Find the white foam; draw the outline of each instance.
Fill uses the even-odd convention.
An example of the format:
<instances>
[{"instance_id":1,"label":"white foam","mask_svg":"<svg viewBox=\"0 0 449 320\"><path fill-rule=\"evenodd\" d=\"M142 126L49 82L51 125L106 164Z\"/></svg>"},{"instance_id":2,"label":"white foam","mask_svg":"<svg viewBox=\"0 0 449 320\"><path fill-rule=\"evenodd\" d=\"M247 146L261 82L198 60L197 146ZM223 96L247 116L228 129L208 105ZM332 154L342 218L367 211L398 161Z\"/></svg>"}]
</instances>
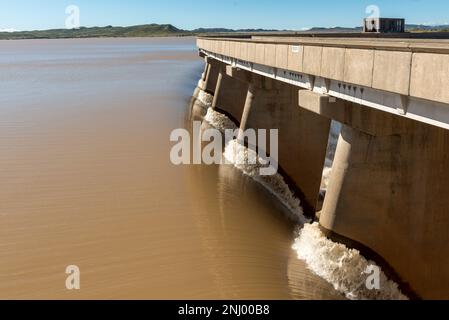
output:
<instances>
[{"instance_id":1,"label":"white foam","mask_svg":"<svg viewBox=\"0 0 449 320\"><path fill-rule=\"evenodd\" d=\"M213 98L213 96L205 91L200 89L198 95L197 100L199 100L204 106L209 108L210 107L212 106Z\"/></svg>"},{"instance_id":2,"label":"white foam","mask_svg":"<svg viewBox=\"0 0 449 320\"><path fill-rule=\"evenodd\" d=\"M218 112L211 108L209 108L206 115L204 118L205 122L206 121L217 129L223 132L227 129L234 129L232 130L238 129L238 128L233 121L229 119L226 115L223 114Z\"/></svg>"},{"instance_id":3,"label":"white foam","mask_svg":"<svg viewBox=\"0 0 449 320\"><path fill-rule=\"evenodd\" d=\"M365 284L368 275L364 273L368 266L376 265L375 263L364 258L360 252L329 240L320 230L318 223L310 224L304 216L300 201L293 193L285 182L284 178L279 174L271 176L260 176L259 171L261 162L256 153L242 145L236 140L232 140L225 147L224 156L226 160L262 185L282 202L292 213L292 217L300 223L298 236L292 248L298 253L298 258L306 262L310 270L333 285L335 289L343 294L349 299L356 300L361 299L406 300L408 298L399 291L397 284L387 278L381 270L380 277L380 290L369 290ZM204 120L219 130L236 129L236 125L224 115L210 108ZM324 169L323 178L323 183L327 189L333 158L327 160L328 166ZM331 144L336 144L337 134L331 134L332 139ZM256 162L249 161L257 158Z\"/></svg>"},{"instance_id":4,"label":"white foam","mask_svg":"<svg viewBox=\"0 0 449 320\"><path fill-rule=\"evenodd\" d=\"M348 299L355 300L406 300L407 298L398 288L397 284L387 278L381 270L380 275L380 290L369 290L366 285L366 281L368 276L365 272L369 266L376 266L375 262L369 261L362 256L359 251L353 249L349 249L345 246L331 241L320 231L318 223L307 224L301 229L293 247L296 251L299 259L304 260L307 264L309 269L319 276L331 283L337 291L345 295Z\"/></svg>"}]
</instances>

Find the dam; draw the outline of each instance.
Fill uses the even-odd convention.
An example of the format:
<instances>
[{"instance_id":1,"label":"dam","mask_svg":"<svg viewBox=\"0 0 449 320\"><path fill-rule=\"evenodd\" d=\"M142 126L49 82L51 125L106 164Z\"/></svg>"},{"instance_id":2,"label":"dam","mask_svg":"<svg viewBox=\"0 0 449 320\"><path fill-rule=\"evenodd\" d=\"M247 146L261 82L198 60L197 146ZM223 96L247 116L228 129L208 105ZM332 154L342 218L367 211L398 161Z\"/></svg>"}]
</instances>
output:
<instances>
[{"instance_id":1,"label":"dam","mask_svg":"<svg viewBox=\"0 0 449 320\"><path fill-rule=\"evenodd\" d=\"M225 115L242 129L279 129L279 162L280 172L301 203L307 217L318 222L321 230L331 240L358 249L369 258L386 267L392 277L416 297L426 299L449 299L449 289L449 153L449 40L416 38L396 35L391 37L338 35L268 35L204 36L197 39L199 54L205 60L205 68L193 98L208 95L210 108ZM325 194L322 193L323 172L329 152L331 126L337 124L341 126Z\"/></svg>"}]
</instances>

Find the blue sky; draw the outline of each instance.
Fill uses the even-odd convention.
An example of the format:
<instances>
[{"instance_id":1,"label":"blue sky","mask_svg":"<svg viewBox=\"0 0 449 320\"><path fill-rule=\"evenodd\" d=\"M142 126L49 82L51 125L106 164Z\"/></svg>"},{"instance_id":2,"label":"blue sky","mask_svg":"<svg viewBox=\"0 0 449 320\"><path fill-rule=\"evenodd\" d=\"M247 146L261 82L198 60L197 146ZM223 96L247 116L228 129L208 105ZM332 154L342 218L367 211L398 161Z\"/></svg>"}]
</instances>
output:
<instances>
[{"instance_id":1,"label":"blue sky","mask_svg":"<svg viewBox=\"0 0 449 320\"><path fill-rule=\"evenodd\" d=\"M405 17L408 23L442 24L449 23L449 0L344 0L340 1L332 0L321 0L317 1L305 0L206 0L127 0L16 0L0 0L0 29L32 30L37 29L64 28L66 16L65 7L73 4L79 6L80 10L81 26L88 26L120 25L124 26L149 23L170 23L180 28L189 29L200 27L257 28L290 29L296 30L316 26L346 26L350 27L361 25L362 18L366 16L365 10L367 6L374 4L380 8L381 16L390 17Z\"/></svg>"}]
</instances>

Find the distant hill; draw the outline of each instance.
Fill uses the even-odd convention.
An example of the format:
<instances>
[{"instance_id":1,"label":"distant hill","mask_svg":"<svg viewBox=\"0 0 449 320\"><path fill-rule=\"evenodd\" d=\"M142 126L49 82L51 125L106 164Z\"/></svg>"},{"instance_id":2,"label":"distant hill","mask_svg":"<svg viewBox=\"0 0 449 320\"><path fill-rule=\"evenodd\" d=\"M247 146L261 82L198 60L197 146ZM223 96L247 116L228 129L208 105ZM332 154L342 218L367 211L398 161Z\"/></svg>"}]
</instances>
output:
<instances>
[{"instance_id":1,"label":"distant hill","mask_svg":"<svg viewBox=\"0 0 449 320\"><path fill-rule=\"evenodd\" d=\"M408 31L418 31L437 32L449 32L449 25L442 25L430 26L422 25L410 24L405 26Z\"/></svg>"},{"instance_id":2,"label":"distant hill","mask_svg":"<svg viewBox=\"0 0 449 320\"><path fill-rule=\"evenodd\" d=\"M16 32L0 32L0 39L6 39L10 40L15 39L52 39L75 38L119 37L145 37L168 36L189 36L208 33L220 33L249 32L253 33L258 32L274 32L279 30L255 29L241 29L237 30L224 28L201 28L193 30L185 30L179 29L170 24L148 24L126 27L117 27L113 26L99 27L82 27L78 29L59 29Z\"/></svg>"},{"instance_id":3,"label":"distant hill","mask_svg":"<svg viewBox=\"0 0 449 320\"><path fill-rule=\"evenodd\" d=\"M322 27L314 27L304 32L311 33L321 33L325 32L330 33L341 33L356 32L360 32L362 31L362 27L349 28L341 27L326 28Z\"/></svg>"},{"instance_id":4,"label":"distant hill","mask_svg":"<svg viewBox=\"0 0 449 320\"><path fill-rule=\"evenodd\" d=\"M239 33L246 32L250 33L255 32L272 32L283 31L287 31L287 30L267 29L238 29L218 28L199 28L191 31L191 32L199 34L204 33L230 33L234 32Z\"/></svg>"},{"instance_id":5,"label":"distant hill","mask_svg":"<svg viewBox=\"0 0 449 320\"><path fill-rule=\"evenodd\" d=\"M406 24L406 31L411 32L444 32L449 31L449 25L442 25L432 26L412 24ZM344 27L322 28L317 27L309 29L305 32L314 32L318 33L323 32L340 33L355 32L360 32L364 29L360 26L361 27L348 28Z\"/></svg>"},{"instance_id":6,"label":"distant hill","mask_svg":"<svg viewBox=\"0 0 449 320\"><path fill-rule=\"evenodd\" d=\"M143 37L166 36L177 36L190 35L191 32L178 29L172 25L168 24L149 24L147 25L142 25L126 27L115 27L111 26L101 27L92 27L90 28L82 27L78 29L58 29L39 31L9 32L0 32L0 39L50 39L73 38L85 38L108 37Z\"/></svg>"},{"instance_id":7,"label":"distant hill","mask_svg":"<svg viewBox=\"0 0 449 320\"><path fill-rule=\"evenodd\" d=\"M255 29L240 29L216 28L201 28L193 30L182 30L170 24L148 24L126 27L117 27L113 26L99 27L82 27L78 29L63 29L43 30L15 32L0 32L0 40L27 39L52 39L75 38L123 37L137 37L190 36L202 34L225 33L239 33L276 32L280 31L285 32L294 32L294 30ZM347 28L343 27L325 28L316 27L305 31L299 31L294 33L336 33L361 32L362 27ZM418 25L408 24L405 29L414 32L432 32L445 31L449 32L449 25L433 26Z\"/></svg>"}]
</instances>

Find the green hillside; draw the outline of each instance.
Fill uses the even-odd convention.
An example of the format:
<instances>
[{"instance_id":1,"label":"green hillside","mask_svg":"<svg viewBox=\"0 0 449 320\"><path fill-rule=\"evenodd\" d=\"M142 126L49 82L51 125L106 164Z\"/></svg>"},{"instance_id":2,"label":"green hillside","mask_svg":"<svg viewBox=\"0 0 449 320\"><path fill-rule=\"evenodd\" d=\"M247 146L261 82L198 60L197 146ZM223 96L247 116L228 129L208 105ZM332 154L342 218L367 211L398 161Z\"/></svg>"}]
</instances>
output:
<instances>
[{"instance_id":1,"label":"green hillside","mask_svg":"<svg viewBox=\"0 0 449 320\"><path fill-rule=\"evenodd\" d=\"M0 39L51 39L74 38L85 38L108 37L144 37L167 36L184 36L192 34L192 32L181 30L169 24L160 25L158 24L149 24L127 27L115 27L111 26L101 27L92 27L90 28L82 27L78 29L57 29L40 31L8 32L0 32Z\"/></svg>"}]
</instances>

